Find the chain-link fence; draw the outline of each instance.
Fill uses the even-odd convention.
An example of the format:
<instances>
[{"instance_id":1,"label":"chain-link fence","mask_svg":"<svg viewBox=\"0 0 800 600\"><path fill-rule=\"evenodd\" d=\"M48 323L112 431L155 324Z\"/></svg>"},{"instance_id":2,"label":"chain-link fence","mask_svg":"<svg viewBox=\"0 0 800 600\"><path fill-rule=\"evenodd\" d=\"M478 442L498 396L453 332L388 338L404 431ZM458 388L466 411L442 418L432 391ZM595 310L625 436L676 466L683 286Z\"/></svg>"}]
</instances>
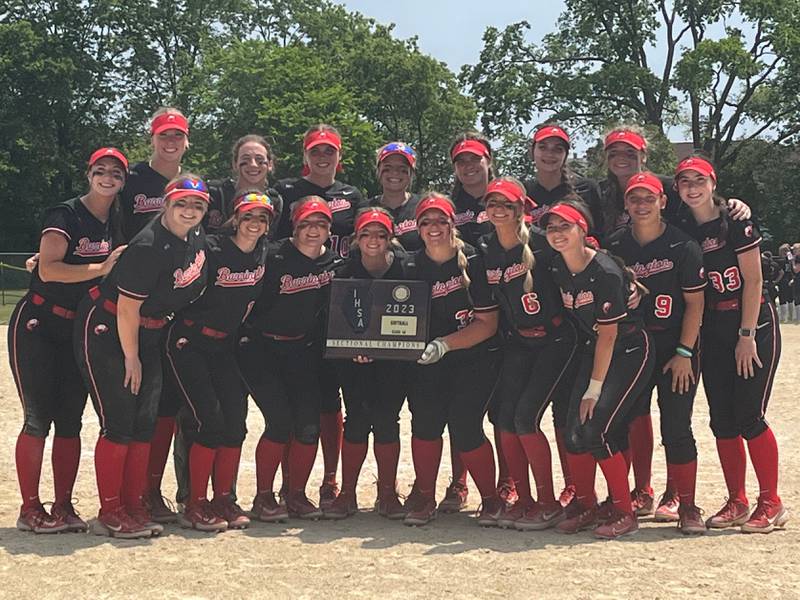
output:
<instances>
[{"instance_id":1,"label":"chain-link fence","mask_svg":"<svg viewBox=\"0 0 800 600\"><path fill-rule=\"evenodd\" d=\"M0 252L0 306L15 305L23 295L27 292L30 281L30 275L25 268L25 260L34 254L34 252L18 253L4 253Z\"/></svg>"}]
</instances>

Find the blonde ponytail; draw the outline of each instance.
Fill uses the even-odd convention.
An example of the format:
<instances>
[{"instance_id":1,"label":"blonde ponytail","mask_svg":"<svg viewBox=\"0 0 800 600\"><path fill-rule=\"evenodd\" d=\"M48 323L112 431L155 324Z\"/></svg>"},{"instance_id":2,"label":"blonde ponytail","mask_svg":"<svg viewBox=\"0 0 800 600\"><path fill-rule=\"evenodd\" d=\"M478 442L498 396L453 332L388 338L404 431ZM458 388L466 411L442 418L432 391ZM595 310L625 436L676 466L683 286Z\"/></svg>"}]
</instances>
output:
<instances>
[{"instance_id":1,"label":"blonde ponytail","mask_svg":"<svg viewBox=\"0 0 800 600\"><path fill-rule=\"evenodd\" d=\"M467 270L468 266L468 260L463 250L465 245L463 241L460 237L457 229L453 226L451 229L451 241L457 252L457 262L461 272L462 280L464 287L468 290L471 283Z\"/></svg>"},{"instance_id":2,"label":"blonde ponytail","mask_svg":"<svg viewBox=\"0 0 800 600\"><path fill-rule=\"evenodd\" d=\"M535 264L535 257L529 245L530 235L530 231L522 218L520 221L517 235L522 246L522 263L527 269L523 286L524 291L527 293L531 292L533 287L533 271Z\"/></svg>"}]
</instances>

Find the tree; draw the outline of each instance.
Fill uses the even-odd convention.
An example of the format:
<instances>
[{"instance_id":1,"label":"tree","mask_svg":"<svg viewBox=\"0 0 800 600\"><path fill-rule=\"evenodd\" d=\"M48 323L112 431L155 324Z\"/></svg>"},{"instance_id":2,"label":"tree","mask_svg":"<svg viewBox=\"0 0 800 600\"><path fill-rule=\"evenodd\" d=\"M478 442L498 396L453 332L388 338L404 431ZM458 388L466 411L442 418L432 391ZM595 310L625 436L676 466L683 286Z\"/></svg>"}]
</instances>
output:
<instances>
[{"instance_id":1,"label":"tree","mask_svg":"<svg viewBox=\"0 0 800 600\"><path fill-rule=\"evenodd\" d=\"M663 134L670 125L687 124L695 147L706 149L721 167L733 160L750 142L768 132L776 142L792 139L800 130L796 117L800 106L800 0L672 0L629 0L567 0L556 32L546 36L541 44L527 43L524 33L530 28L527 22L512 24L503 31L487 28L479 63L462 68L461 79L478 104L484 129L493 133L511 130L531 121L535 113L544 113L578 130L593 134L611 120L630 120L653 126ZM725 24L723 36L712 37L713 25Z\"/></svg>"}]
</instances>

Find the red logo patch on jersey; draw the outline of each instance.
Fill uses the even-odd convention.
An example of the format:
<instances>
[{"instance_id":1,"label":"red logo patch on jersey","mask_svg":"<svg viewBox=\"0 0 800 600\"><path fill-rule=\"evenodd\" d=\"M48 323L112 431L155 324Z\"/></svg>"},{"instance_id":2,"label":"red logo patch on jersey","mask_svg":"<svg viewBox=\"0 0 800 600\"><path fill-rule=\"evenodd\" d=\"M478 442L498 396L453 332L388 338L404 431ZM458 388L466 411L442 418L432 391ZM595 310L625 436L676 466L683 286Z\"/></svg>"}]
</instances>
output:
<instances>
[{"instance_id":1,"label":"red logo patch on jersey","mask_svg":"<svg viewBox=\"0 0 800 600\"><path fill-rule=\"evenodd\" d=\"M177 340L175 344L176 348L180 350L181 349L185 347L189 342L188 338L182 337Z\"/></svg>"},{"instance_id":2,"label":"red logo patch on jersey","mask_svg":"<svg viewBox=\"0 0 800 600\"><path fill-rule=\"evenodd\" d=\"M88 237L84 237L79 240L74 252L74 255L83 257L102 256L108 255L111 249L111 246L108 240L92 241Z\"/></svg>"},{"instance_id":3,"label":"red logo patch on jersey","mask_svg":"<svg viewBox=\"0 0 800 600\"><path fill-rule=\"evenodd\" d=\"M144 194L137 194L133 200L133 213L136 214L147 213L159 211L164 207L164 200L162 196L154 197L148 197Z\"/></svg>"},{"instance_id":4,"label":"red logo patch on jersey","mask_svg":"<svg viewBox=\"0 0 800 600\"><path fill-rule=\"evenodd\" d=\"M705 276L705 271L704 267L701 266L699 270L699 278L701 279L705 279L706 275Z\"/></svg>"},{"instance_id":5,"label":"red logo patch on jersey","mask_svg":"<svg viewBox=\"0 0 800 600\"><path fill-rule=\"evenodd\" d=\"M215 283L216 286L225 287L241 287L254 286L262 279L265 272L265 266L261 265L254 270L246 270L242 272L232 272L230 268L226 267L221 267L217 272L217 277Z\"/></svg>"},{"instance_id":6,"label":"red logo patch on jersey","mask_svg":"<svg viewBox=\"0 0 800 600\"><path fill-rule=\"evenodd\" d=\"M205 262L205 254L204 250L199 250L196 255L195 258L189 266L185 269L178 269L173 273L174 277L174 289L185 288L201 277L202 273L202 268Z\"/></svg>"},{"instance_id":7,"label":"red logo patch on jersey","mask_svg":"<svg viewBox=\"0 0 800 600\"><path fill-rule=\"evenodd\" d=\"M94 329L94 334L97 335L102 335L108 332L108 326L104 324L98 324Z\"/></svg>"},{"instance_id":8,"label":"red logo patch on jersey","mask_svg":"<svg viewBox=\"0 0 800 600\"><path fill-rule=\"evenodd\" d=\"M328 201L328 206L332 212L338 212L349 209L351 206L351 202L343 198L335 198Z\"/></svg>"},{"instance_id":9,"label":"red logo patch on jersey","mask_svg":"<svg viewBox=\"0 0 800 600\"><path fill-rule=\"evenodd\" d=\"M747 225L744 229L744 235L749 238L753 237L753 226L751 225Z\"/></svg>"},{"instance_id":10,"label":"red logo patch on jersey","mask_svg":"<svg viewBox=\"0 0 800 600\"><path fill-rule=\"evenodd\" d=\"M312 289L319 289L329 284L334 276L334 271L325 271L318 275L310 274L296 278L289 274L283 275L280 280L280 294L292 294Z\"/></svg>"},{"instance_id":11,"label":"red logo patch on jersey","mask_svg":"<svg viewBox=\"0 0 800 600\"><path fill-rule=\"evenodd\" d=\"M395 232L397 236L403 235L403 234L417 230L417 225L416 220L412 219L408 219L398 223L395 227Z\"/></svg>"},{"instance_id":12,"label":"red logo patch on jersey","mask_svg":"<svg viewBox=\"0 0 800 600\"><path fill-rule=\"evenodd\" d=\"M502 276L502 268L496 268L494 269L487 269L486 272L487 280L490 285L495 285L499 283Z\"/></svg>"},{"instance_id":13,"label":"red logo patch on jersey","mask_svg":"<svg viewBox=\"0 0 800 600\"><path fill-rule=\"evenodd\" d=\"M478 223L483 223L489 220L488 213L487 215L486 211L481 211L478 215L476 221Z\"/></svg>"},{"instance_id":14,"label":"red logo patch on jersey","mask_svg":"<svg viewBox=\"0 0 800 600\"><path fill-rule=\"evenodd\" d=\"M612 306L610 302L605 302L602 306L602 310L603 314L607 314L611 311Z\"/></svg>"},{"instance_id":15,"label":"red logo patch on jersey","mask_svg":"<svg viewBox=\"0 0 800 600\"><path fill-rule=\"evenodd\" d=\"M27 320L26 327L27 331L31 331L37 327L38 327L39 323L38 319L33 319Z\"/></svg>"},{"instance_id":16,"label":"red logo patch on jersey","mask_svg":"<svg viewBox=\"0 0 800 600\"><path fill-rule=\"evenodd\" d=\"M463 288L463 280L461 275L451 277L448 281L444 282L438 281L432 285L431 298L444 297L455 291L459 290Z\"/></svg>"}]
</instances>

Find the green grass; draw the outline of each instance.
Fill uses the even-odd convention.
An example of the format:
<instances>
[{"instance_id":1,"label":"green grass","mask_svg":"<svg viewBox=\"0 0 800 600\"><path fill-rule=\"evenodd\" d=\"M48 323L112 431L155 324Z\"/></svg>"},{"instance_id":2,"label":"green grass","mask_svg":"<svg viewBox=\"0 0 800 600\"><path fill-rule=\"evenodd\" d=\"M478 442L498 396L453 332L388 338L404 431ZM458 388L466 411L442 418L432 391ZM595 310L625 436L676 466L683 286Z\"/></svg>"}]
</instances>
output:
<instances>
[{"instance_id":1,"label":"green grass","mask_svg":"<svg viewBox=\"0 0 800 600\"><path fill-rule=\"evenodd\" d=\"M5 303L0 303L0 325L7 325L10 317L18 301L28 290L14 290L5 290L4 294L5 296Z\"/></svg>"}]
</instances>

